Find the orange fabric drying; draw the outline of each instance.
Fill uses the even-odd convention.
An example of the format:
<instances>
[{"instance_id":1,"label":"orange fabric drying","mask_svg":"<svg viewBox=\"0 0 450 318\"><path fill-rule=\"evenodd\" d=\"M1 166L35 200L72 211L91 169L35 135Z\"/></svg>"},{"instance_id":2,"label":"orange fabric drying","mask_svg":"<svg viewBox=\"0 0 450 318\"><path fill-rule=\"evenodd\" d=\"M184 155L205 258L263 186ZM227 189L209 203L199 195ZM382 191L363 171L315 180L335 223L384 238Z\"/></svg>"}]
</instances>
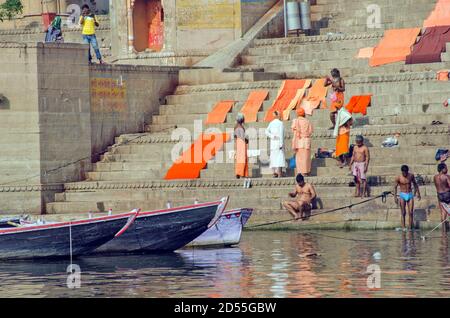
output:
<instances>
[{"instance_id":1,"label":"orange fabric drying","mask_svg":"<svg viewBox=\"0 0 450 318\"><path fill-rule=\"evenodd\" d=\"M263 103L267 98L269 94L269 91L265 90L252 91L248 98L246 102L240 112L244 115L246 124L247 123L252 122L256 122L257 120L257 114L261 108L263 104Z\"/></svg>"},{"instance_id":2,"label":"orange fabric drying","mask_svg":"<svg viewBox=\"0 0 450 318\"><path fill-rule=\"evenodd\" d=\"M326 98L328 90L328 87L325 86L326 79L317 79L313 84L313 85L309 91L307 96L302 102L301 106L305 111L307 115L312 115L313 110L317 108L322 104L322 107L326 108L327 105Z\"/></svg>"},{"instance_id":3,"label":"orange fabric drying","mask_svg":"<svg viewBox=\"0 0 450 318\"><path fill-rule=\"evenodd\" d=\"M361 48L358 53L356 57L356 58L363 59L369 59L373 56L374 50L374 48L372 47L368 47L366 48Z\"/></svg>"},{"instance_id":4,"label":"orange fabric drying","mask_svg":"<svg viewBox=\"0 0 450 318\"><path fill-rule=\"evenodd\" d=\"M287 109L284 110L282 116L282 120L286 120L285 121L289 120L290 115L291 111L295 109L302 101L304 97L306 90L307 89L303 88L298 90L296 95L287 108Z\"/></svg>"},{"instance_id":5,"label":"orange fabric drying","mask_svg":"<svg viewBox=\"0 0 450 318\"><path fill-rule=\"evenodd\" d=\"M437 72L437 80L442 81L449 81L449 70L442 70Z\"/></svg>"},{"instance_id":6,"label":"orange fabric drying","mask_svg":"<svg viewBox=\"0 0 450 318\"><path fill-rule=\"evenodd\" d=\"M434 9L430 15L424 22L423 27L427 28L430 27L441 26L445 26L450 25L450 0L438 0L438 1Z\"/></svg>"},{"instance_id":7,"label":"orange fabric drying","mask_svg":"<svg viewBox=\"0 0 450 318\"><path fill-rule=\"evenodd\" d=\"M225 122L227 114L228 114L235 103L235 101L220 101L208 115L206 122L206 124L220 124Z\"/></svg>"},{"instance_id":8,"label":"orange fabric drying","mask_svg":"<svg viewBox=\"0 0 450 318\"><path fill-rule=\"evenodd\" d=\"M224 143L230 139L230 135L225 133L226 134L203 134L193 143L189 149L182 154L180 158L176 160L165 176L165 180L195 179L199 178L200 174L200 171L206 167L208 161L214 157L218 151L222 148Z\"/></svg>"},{"instance_id":9,"label":"orange fabric drying","mask_svg":"<svg viewBox=\"0 0 450 318\"><path fill-rule=\"evenodd\" d=\"M287 80L283 82L282 86L279 91L278 95L274 103L271 107L266 113L264 121L269 122L275 119L273 112L278 110L282 114L288 108L291 103L295 98L299 89L305 88L306 80Z\"/></svg>"},{"instance_id":10,"label":"orange fabric drying","mask_svg":"<svg viewBox=\"0 0 450 318\"><path fill-rule=\"evenodd\" d=\"M385 31L384 37L383 38L374 50L374 55L370 58L369 65L373 67L396 62L405 61L407 56L411 54L412 46L415 42L421 30L420 28L411 28L407 29L394 29Z\"/></svg>"},{"instance_id":11,"label":"orange fabric drying","mask_svg":"<svg viewBox=\"0 0 450 318\"><path fill-rule=\"evenodd\" d=\"M367 108L371 103L371 99L372 95L364 95L360 96L352 96L349 102L346 106L346 109L351 113L360 113L364 115L364 116L367 115Z\"/></svg>"}]
</instances>

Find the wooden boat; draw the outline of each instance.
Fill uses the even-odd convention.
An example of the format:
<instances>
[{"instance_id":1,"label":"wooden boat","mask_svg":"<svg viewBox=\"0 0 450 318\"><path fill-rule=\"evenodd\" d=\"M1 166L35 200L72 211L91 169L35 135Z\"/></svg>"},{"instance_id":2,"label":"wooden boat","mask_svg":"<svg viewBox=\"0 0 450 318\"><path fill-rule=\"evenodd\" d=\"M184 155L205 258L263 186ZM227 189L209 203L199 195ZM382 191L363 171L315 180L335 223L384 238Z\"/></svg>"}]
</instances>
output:
<instances>
[{"instance_id":1,"label":"wooden boat","mask_svg":"<svg viewBox=\"0 0 450 318\"><path fill-rule=\"evenodd\" d=\"M223 246L227 247L239 244L240 242L243 228L252 214L254 209L244 208L224 212L221 216L218 222L193 241L186 247L216 247Z\"/></svg>"},{"instance_id":2,"label":"wooden boat","mask_svg":"<svg viewBox=\"0 0 450 318\"><path fill-rule=\"evenodd\" d=\"M109 216L66 222L61 222L42 224L32 224L4 229L0 229L0 259L22 259L64 257L75 256L86 254L116 237L122 235L133 223L138 215L139 211L133 211L133 212Z\"/></svg>"},{"instance_id":3,"label":"wooden boat","mask_svg":"<svg viewBox=\"0 0 450 318\"><path fill-rule=\"evenodd\" d=\"M196 238L208 229L216 224L224 210L228 201L228 196L219 201L149 212L141 212L137 217L135 221L123 235L110 241L104 245L96 249L92 254L144 253L171 252L181 248Z\"/></svg>"}]
</instances>

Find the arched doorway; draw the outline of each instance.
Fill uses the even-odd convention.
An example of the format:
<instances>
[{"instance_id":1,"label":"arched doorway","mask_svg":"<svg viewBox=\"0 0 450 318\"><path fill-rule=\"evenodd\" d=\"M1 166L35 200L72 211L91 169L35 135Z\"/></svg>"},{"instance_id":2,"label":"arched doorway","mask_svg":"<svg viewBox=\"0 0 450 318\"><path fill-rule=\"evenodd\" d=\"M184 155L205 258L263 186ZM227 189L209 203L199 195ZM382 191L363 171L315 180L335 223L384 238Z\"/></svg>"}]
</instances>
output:
<instances>
[{"instance_id":1,"label":"arched doorway","mask_svg":"<svg viewBox=\"0 0 450 318\"><path fill-rule=\"evenodd\" d=\"M161 51L164 43L164 14L161 2L161 0L136 0L134 4L133 13L134 46L134 47L137 52L141 52L149 49L153 51Z\"/></svg>"}]
</instances>

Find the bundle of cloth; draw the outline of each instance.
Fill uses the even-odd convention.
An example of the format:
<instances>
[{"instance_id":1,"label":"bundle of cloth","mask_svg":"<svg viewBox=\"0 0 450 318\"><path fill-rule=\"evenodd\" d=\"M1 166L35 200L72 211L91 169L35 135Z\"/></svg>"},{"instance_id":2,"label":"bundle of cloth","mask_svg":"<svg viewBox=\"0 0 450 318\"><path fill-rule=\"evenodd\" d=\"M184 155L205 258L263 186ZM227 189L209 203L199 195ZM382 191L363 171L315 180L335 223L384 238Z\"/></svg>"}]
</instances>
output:
<instances>
[{"instance_id":1,"label":"bundle of cloth","mask_svg":"<svg viewBox=\"0 0 450 318\"><path fill-rule=\"evenodd\" d=\"M450 25L444 26L428 27L422 35L417 43L413 46L411 54L406 57L406 64L433 63L438 62L442 62L441 58L441 54L446 51L446 43L450 41Z\"/></svg>"},{"instance_id":2,"label":"bundle of cloth","mask_svg":"<svg viewBox=\"0 0 450 318\"><path fill-rule=\"evenodd\" d=\"M441 163L446 161L450 156L450 153L448 149L438 149L435 156L435 160L441 162Z\"/></svg>"}]
</instances>

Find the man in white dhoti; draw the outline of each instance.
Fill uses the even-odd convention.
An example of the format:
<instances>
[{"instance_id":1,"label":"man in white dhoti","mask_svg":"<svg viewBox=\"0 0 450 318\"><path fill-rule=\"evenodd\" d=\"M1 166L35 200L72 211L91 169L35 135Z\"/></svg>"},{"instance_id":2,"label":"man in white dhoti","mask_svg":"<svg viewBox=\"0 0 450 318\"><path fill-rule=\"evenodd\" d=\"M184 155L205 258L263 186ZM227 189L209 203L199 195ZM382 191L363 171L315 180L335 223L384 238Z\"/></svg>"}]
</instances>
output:
<instances>
[{"instance_id":1,"label":"man in white dhoti","mask_svg":"<svg viewBox=\"0 0 450 318\"><path fill-rule=\"evenodd\" d=\"M270 166L273 170L273 174L274 178L282 178L282 170L285 166L284 143L284 127L283 123L280 119L282 115L277 111L274 112L275 120L271 121L265 132L266 136L270 139Z\"/></svg>"}]
</instances>

